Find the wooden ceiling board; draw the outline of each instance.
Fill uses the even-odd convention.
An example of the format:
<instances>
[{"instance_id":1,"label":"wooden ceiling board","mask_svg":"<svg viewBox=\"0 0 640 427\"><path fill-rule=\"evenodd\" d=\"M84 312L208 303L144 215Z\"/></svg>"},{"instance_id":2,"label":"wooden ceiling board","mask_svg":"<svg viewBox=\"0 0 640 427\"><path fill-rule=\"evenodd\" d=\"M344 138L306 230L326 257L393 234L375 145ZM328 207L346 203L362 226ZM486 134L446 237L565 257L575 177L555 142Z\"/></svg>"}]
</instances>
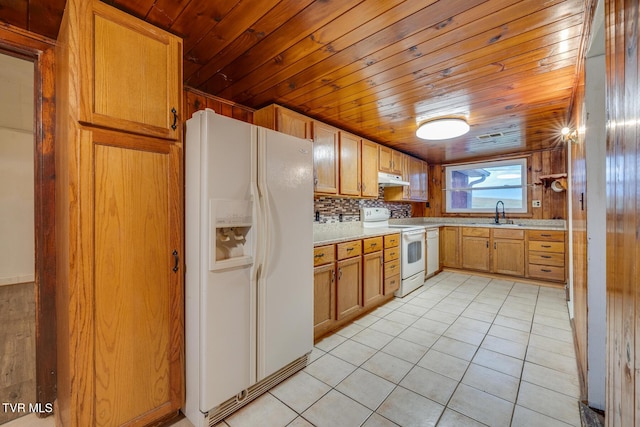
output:
<instances>
[{"instance_id":1,"label":"wooden ceiling board","mask_svg":"<svg viewBox=\"0 0 640 427\"><path fill-rule=\"evenodd\" d=\"M276 2L275 6L264 13L265 9L255 8L253 3L244 3L250 7L250 12L243 9L235 8L244 15L242 19L248 23L242 26L237 26L237 21L233 19L225 19L211 31L188 52L189 64L185 63L185 82L194 86L201 86L214 76L225 78L224 74L219 73L221 68L233 62L239 56L258 43L267 35L271 33L281 26L282 22L288 21L296 12L294 5L298 7L302 5L310 4L313 0L285 0Z\"/></svg>"},{"instance_id":2,"label":"wooden ceiling board","mask_svg":"<svg viewBox=\"0 0 640 427\"><path fill-rule=\"evenodd\" d=\"M29 1L25 0L18 1L12 0L0 0L0 21L4 23L13 25L24 29L28 29L29 15L28 11ZM51 37L51 34L46 36Z\"/></svg>"},{"instance_id":3,"label":"wooden ceiling board","mask_svg":"<svg viewBox=\"0 0 640 427\"><path fill-rule=\"evenodd\" d=\"M415 78L420 76L425 64L432 68L437 64L450 60L458 64L464 64L472 58L483 58L495 52L500 53L513 46L520 45L528 39L534 41L541 36L549 33L563 31L567 28L557 28L552 24L539 31L518 32L518 24L522 24L527 19L516 21L508 26L502 26L496 30L495 24L489 24L493 28L460 40L458 33L448 33L433 38L415 46L414 52L426 52L412 58L413 52L401 51L382 60L377 61L366 68L357 69L357 72L350 71L356 68L359 64L341 70L333 75L332 83L336 88L345 89L356 83L360 83L362 87L382 84L386 81L394 79L403 75ZM286 96L281 95L290 105L305 105L304 111L314 114L314 102L323 108L331 104L324 98L312 98L306 95L304 102L301 98L306 93L292 93ZM314 96L322 92L335 96L336 89L332 90L316 80ZM444 77L451 76L451 64L440 69ZM521 50L529 50L529 46L520 46ZM474 27L477 25L469 23L466 27ZM343 73L349 73L342 78ZM463 58L464 54L471 54Z\"/></svg>"},{"instance_id":4,"label":"wooden ceiling board","mask_svg":"<svg viewBox=\"0 0 640 427\"><path fill-rule=\"evenodd\" d=\"M339 80L354 74L358 77L365 71L370 74L386 65L377 65L386 59L393 57L384 63L393 68L396 64L398 52L403 55L418 44L429 39L434 32L445 33L456 28L457 20L449 19L447 14L456 6L458 11L463 11L475 5L485 3L484 0L467 1L459 0L454 4L447 2L436 2L407 17L387 26L381 30L371 32L370 36L338 52L329 63L320 62L274 86L270 91L245 102L250 105L263 105L276 96L288 105L301 105L298 101L303 97L308 100L316 98L324 94L331 94L345 87L349 82Z\"/></svg>"},{"instance_id":5,"label":"wooden ceiling board","mask_svg":"<svg viewBox=\"0 0 640 427\"><path fill-rule=\"evenodd\" d=\"M435 163L452 162L538 150L557 149L564 147L558 131L571 116L572 101L589 26L584 23L587 6L592 0L275 0L102 0L184 38L183 75L187 86L256 109L275 102L337 127ZM55 39L64 7L65 0L0 0L0 21ZM414 136L418 120L453 114L467 117L472 129L467 135L446 141L421 141ZM495 137L477 138L490 133Z\"/></svg>"},{"instance_id":6,"label":"wooden ceiling board","mask_svg":"<svg viewBox=\"0 0 640 427\"><path fill-rule=\"evenodd\" d=\"M277 54L291 46L300 40L324 25L336 19L354 6L353 1L335 0L314 1L311 4L274 31L268 34L257 43L239 56L232 62L220 68L215 77L220 75L224 78L212 78L204 82L203 89L210 93L219 94L228 86L259 66L273 59L277 60ZM218 63L220 59L216 58L211 63ZM198 79L194 83L198 84Z\"/></svg>"},{"instance_id":7,"label":"wooden ceiling board","mask_svg":"<svg viewBox=\"0 0 640 427\"><path fill-rule=\"evenodd\" d=\"M247 75L239 81L231 83L225 90L221 92L221 96L233 97L241 102L256 104L251 98L256 94L266 91L272 86L316 63L329 59L332 55L370 35L374 31L385 23L380 20L388 20L390 15L394 18L399 14L403 16L411 15L424 6L423 2L395 0L384 2L384 6L369 2L365 2L351 9L336 20L314 32L278 55L274 60L267 62ZM354 29L350 24L354 20L362 23Z\"/></svg>"}]
</instances>

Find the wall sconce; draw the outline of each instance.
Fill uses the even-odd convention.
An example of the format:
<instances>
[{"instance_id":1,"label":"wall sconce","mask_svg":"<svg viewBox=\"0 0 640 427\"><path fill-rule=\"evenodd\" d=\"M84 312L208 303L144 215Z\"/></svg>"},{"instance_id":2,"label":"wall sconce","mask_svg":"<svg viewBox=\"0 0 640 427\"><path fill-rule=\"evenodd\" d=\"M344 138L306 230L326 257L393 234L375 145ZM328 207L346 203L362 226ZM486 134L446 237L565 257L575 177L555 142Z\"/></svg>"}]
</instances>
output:
<instances>
[{"instance_id":1,"label":"wall sconce","mask_svg":"<svg viewBox=\"0 0 640 427\"><path fill-rule=\"evenodd\" d=\"M561 131L562 137L564 142L577 143L578 141L578 134L576 129L572 130L568 127L564 127Z\"/></svg>"}]
</instances>

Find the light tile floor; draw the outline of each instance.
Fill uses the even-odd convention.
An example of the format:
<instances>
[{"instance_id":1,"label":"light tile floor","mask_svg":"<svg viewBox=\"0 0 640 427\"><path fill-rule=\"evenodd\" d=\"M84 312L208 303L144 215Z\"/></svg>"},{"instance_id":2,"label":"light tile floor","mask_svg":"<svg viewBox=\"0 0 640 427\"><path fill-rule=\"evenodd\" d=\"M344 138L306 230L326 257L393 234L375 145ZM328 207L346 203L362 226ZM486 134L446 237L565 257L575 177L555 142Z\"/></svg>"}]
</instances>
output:
<instances>
[{"instance_id":1,"label":"light tile floor","mask_svg":"<svg viewBox=\"0 0 640 427\"><path fill-rule=\"evenodd\" d=\"M427 281L424 287L401 299L393 300L317 343L306 368L225 420L220 427L287 426L452 426L580 426L578 403L580 391L571 328L563 289L539 286L459 273L443 272Z\"/></svg>"},{"instance_id":2,"label":"light tile floor","mask_svg":"<svg viewBox=\"0 0 640 427\"><path fill-rule=\"evenodd\" d=\"M563 289L546 287L451 272L444 272L426 281L424 287L401 299L393 300L317 343L306 368L220 423L218 427L293 426L369 427L380 426L440 426L444 427L489 426L547 427L580 426L578 403L580 391L571 329ZM16 427L46 425L27 417L6 425ZM184 418L172 427L188 427L192 424Z\"/></svg>"}]
</instances>

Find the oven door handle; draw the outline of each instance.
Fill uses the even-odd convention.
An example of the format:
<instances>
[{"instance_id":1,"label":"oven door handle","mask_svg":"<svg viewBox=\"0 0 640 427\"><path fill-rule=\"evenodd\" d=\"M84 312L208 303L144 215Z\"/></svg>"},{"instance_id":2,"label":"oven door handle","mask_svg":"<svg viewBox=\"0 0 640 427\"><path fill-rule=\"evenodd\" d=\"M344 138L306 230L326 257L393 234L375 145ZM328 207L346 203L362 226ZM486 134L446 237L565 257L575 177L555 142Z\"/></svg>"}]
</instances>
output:
<instances>
[{"instance_id":1,"label":"oven door handle","mask_svg":"<svg viewBox=\"0 0 640 427\"><path fill-rule=\"evenodd\" d=\"M423 239L426 234L427 233L423 230L417 230L415 231L406 231L402 232L402 236L405 237L412 237L420 235Z\"/></svg>"}]
</instances>

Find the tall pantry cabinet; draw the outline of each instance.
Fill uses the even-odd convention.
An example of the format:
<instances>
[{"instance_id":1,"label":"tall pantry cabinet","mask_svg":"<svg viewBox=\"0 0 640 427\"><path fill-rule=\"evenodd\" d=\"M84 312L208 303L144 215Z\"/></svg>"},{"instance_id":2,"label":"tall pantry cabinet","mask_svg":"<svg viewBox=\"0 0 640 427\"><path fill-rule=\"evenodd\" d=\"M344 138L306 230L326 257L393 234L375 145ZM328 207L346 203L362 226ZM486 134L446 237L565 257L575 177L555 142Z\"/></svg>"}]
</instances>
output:
<instances>
[{"instance_id":1,"label":"tall pantry cabinet","mask_svg":"<svg viewBox=\"0 0 640 427\"><path fill-rule=\"evenodd\" d=\"M181 109L182 79L181 63L182 43L180 39L98 1L68 0L57 45L56 227L57 239L57 348L58 356L56 416L57 425L77 427L92 426L147 425L177 413L183 402L183 301L182 124L177 116Z\"/></svg>"}]
</instances>

